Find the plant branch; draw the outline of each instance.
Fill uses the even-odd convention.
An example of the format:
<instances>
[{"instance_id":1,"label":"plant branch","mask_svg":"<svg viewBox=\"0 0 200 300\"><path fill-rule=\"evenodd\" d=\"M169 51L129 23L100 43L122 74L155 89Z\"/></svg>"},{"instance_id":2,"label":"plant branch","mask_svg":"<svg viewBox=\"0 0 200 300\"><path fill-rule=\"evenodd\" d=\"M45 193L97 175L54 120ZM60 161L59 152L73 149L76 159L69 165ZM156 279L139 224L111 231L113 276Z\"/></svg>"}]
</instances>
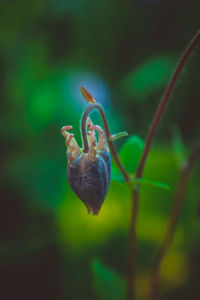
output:
<instances>
[{"instance_id":1,"label":"plant branch","mask_svg":"<svg viewBox=\"0 0 200 300\"><path fill-rule=\"evenodd\" d=\"M128 174L123 167L119 159L117 152L113 143L111 134L109 128L107 120L103 108L100 104L96 103L93 104L87 107L83 114L81 121L81 126L83 142L84 151L86 154L89 150L88 140L87 137L86 126L87 118L90 112L94 109L98 109L102 118L103 123L105 130L106 135L110 150L114 159L124 178L127 183L130 179Z\"/></svg>"},{"instance_id":2,"label":"plant branch","mask_svg":"<svg viewBox=\"0 0 200 300\"><path fill-rule=\"evenodd\" d=\"M156 299L159 293L160 287L160 279L161 281L160 275L162 263L166 253L169 247L174 236L184 199L184 196L189 177L190 174L196 162L200 156L200 140L198 142L193 150L184 166L181 168L181 172L176 191L170 215L169 221L165 235L161 245L157 253L155 260L151 277L150 289L148 299L152 300Z\"/></svg>"},{"instance_id":3,"label":"plant branch","mask_svg":"<svg viewBox=\"0 0 200 300\"><path fill-rule=\"evenodd\" d=\"M136 173L136 177L139 178L142 176L143 171L144 167L149 151L157 130L160 120L169 101L171 95L174 89L176 83L182 71L184 66L193 50L197 44L200 38L200 31L198 31L186 48L182 56L179 61L177 66L172 76L166 89L159 105L156 111L147 135L144 151L143 151Z\"/></svg>"},{"instance_id":4,"label":"plant branch","mask_svg":"<svg viewBox=\"0 0 200 300\"><path fill-rule=\"evenodd\" d=\"M182 71L184 66L193 50L197 44L199 40L200 36L200 31L198 31L186 48L182 56L179 61L177 66L173 74L165 91L158 107L153 118L151 125L148 132L144 149L138 166L136 172L136 178L138 179L142 177L143 172L146 160L148 155L159 124L162 116L167 105L170 99L170 97L174 89L176 83ZM140 189L140 185L138 184L133 193L132 209L132 213L130 233L129 271L128 297L128 300L133 300L135 297L134 289L135 275L136 253L136 230L138 210L139 203Z\"/></svg>"},{"instance_id":5,"label":"plant branch","mask_svg":"<svg viewBox=\"0 0 200 300\"><path fill-rule=\"evenodd\" d=\"M83 142L84 152L87 153L89 149L89 147L87 137L86 126L87 118L90 112L94 109L98 109L101 115L103 122L107 139L112 155L115 160L117 165L121 172L126 182L130 182L130 178L128 174L123 167L118 157L117 152L114 146L106 118L104 111L102 107L102 106L97 103L96 103L87 107L83 114L81 121L81 126ZM133 273L132 262L129 260L132 259L132 253L135 243L135 242L132 237L135 237L136 235L134 231L136 227L133 223L136 219L136 217L132 217L134 218L131 218L130 233L130 242L129 240L130 245L129 249L128 272L128 299L133 299L133 295L135 291L134 286L134 281L130 281L133 277L132 271ZM132 198L133 200L135 191L131 187L131 192ZM132 212L133 216L137 210L134 208Z\"/></svg>"}]
</instances>

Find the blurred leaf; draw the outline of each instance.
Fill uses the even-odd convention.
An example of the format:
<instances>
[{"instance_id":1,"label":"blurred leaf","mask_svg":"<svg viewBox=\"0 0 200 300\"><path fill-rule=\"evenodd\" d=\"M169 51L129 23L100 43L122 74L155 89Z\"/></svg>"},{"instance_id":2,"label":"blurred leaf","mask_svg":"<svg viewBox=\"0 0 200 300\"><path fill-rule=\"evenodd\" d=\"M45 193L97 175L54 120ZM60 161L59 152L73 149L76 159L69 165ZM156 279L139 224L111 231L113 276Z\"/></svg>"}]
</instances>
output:
<instances>
[{"instance_id":1,"label":"blurred leaf","mask_svg":"<svg viewBox=\"0 0 200 300\"><path fill-rule=\"evenodd\" d=\"M138 179L135 178L131 180L131 183L139 183L147 185L150 185L160 188L167 190L170 190L170 188L167 184L157 181L147 180L142 178Z\"/></svg>"},{"instance_id":2,"label":"blurred leaf","mask_svg":"<svg viewBox=\"0 0 200 300\"><path fill-rule=\"evenodd\" d=\"M125 300L126 289L125 282L121 276L116 273L112 270L112 271L106 266L99 261L97 260L93 260L92 265L93 274L94 278L95 289L99 300Z\"/></svg>"},{"instance_id":3,"label":"blurred leaf","mask_svg":"<svg viewBox=\"0 0 200 300\"><path fill-rule=\"evenodd\" d=\"M129 75L125 79L122 84L123 88L130 94L130 96L134 97L135 101L142 101L144 100L157 90L164 86L168 81L175 64L175 58L170 55L160 55L151 58L145 62L136 69Z\"/></svg>"},{"instance_id":4,"label":"blurred leaf","mask_svg":"<svg viewBox=\"0 0 200 300\"><path fill-rule=\"evenodd\" d=\"M134 135L133 135L129 137L120 150L119 155L120 160L126 171L130 173L134 173L136 169L141 155L144 147L144 140L138 136Z\"/></svg>"},{"instance_id":5,"label":"blurred leaf","mask_svg":"<svg viewBox=\"0 0 200 300\"><path fill-rule=\"evenodd\" d=\"M172 130L172 142L173 150L176 162L178 167L180 167L186 162L186 158L184 144L181 136L180 129L179 131L178 127L174 126Z\"/></svg>"},{"instance_id":6,"label":"blurred leaf","mask_svg":"<svg viewBox=\"0 0 200 300\"><path fill-rule=\"evenodd\" d=\"M139 183L143 185L149 185L160 188L167 190L170 190L170 186L162 182L151 180L141 178L139 179L134 178L127 184L134 184ZM125 182L123 177L122 175L115 165L114 166L113 164L112 169L111 179L117 182L121 182L121 183Z\"/></svg>"},{"instance_id":7,"label":"blurred leaf","mask_svg":"<svg viewBox=\"0 0 200 300\"><path fill-rule=\"evenodd\" d=\"M138 136L134 135L131 135L127 140L121 148L119 152L119 158L123 166L127 172L133 175L133 174L136 170L138 163L144 147L144 140ZM124 182L124 178L113 160L112 165L111 179L118 182Z\"/></svg>"}]
</instances>

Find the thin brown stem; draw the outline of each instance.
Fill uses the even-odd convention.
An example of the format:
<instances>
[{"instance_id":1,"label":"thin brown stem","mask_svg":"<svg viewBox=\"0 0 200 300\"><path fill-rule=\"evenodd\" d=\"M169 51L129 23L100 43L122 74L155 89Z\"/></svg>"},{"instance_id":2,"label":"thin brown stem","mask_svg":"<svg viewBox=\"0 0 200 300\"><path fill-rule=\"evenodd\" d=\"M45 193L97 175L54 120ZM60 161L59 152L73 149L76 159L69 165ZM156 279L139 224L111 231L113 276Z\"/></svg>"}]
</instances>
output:
<instances>
[{"instance_id":1,"label":"thin brown stem","mask_svg":"<svg viewBox=\"0 0 200 300\"><path fill-rule=\"evenodd\" d=\"M176 83L182 71L184 66L193 50L197 44L199 40L200 36L200 30L197 33L188 45L179 61L177 66L173 74L165 91L158 107L156 111L151 124L148 132L144 149L140 159L140 161L136 171L136 178L141 178L142 176L146 160L148 155L159 124L161 118L170 99L170 97L174 89ZM138 184L133 194L132 209L132 218L130 232L130 245L129 268L129 273L128 296L128 300L133 300L135 297L134 287L135 277L135 272L136 250L136 232L138 209L139 204L140 188L139 184Z\"/></svg>"},{"instance_id":2,"label":"thin brown stem","mask_svg":"<svg viewBox=\"0 0 200 300\"><path fill-rule=\"evenodd\" d=\"M81 122L81 126L83 142L84 152L87 153L89 149L86 130L86 124L87 118L90 112L94 109L98 109L101 115L103 122L107 139L111 153L126 182L130 182L130 178L128 174L123 167L120 161L113 143L109 128L104 111L102 107L102 106L97 103L96 103L87 107L83 114ZM130 233L129 249L128 272L128 299L134 299L135 288L134 284L134 280L132 280L135 268L132 263L136 260L132 260L133 256L133 251L135 254L135 249L136 241L132 237L136 237L136 233L134 231L136 227L135 220L136 222L136 216L133 215L137 212L137 207L136 209L134 205L133 209L132 214L134 217L131 218ZM137 191L131 188L131 191L133 202L135 198L133 194Z\"/></svg>"},{"instance_id":3,"label":"thin brown stem","mask_svg":"<svg viewBox=\"0 0 200 300\"><path fill-rule=\"evenodd\" d=\"M193 50L197 44L199 40L200 36L200 31L198 31L186 48L182 56L179 61L177 66L172 76L166 89L159 105L156 111L147 135L144 151L143 152L136 173L136 177L139 178L142 176L143 171L144 167L149 151L157 130L160 120L169 101L171 95L174 89L176 83L182 71L184 66Z\"/></svg>"},{"instance_id":4,"label":"thin brown stem","mask_svg":"<svg viewBox=\"0 0 200 300\"><path fill-rule=\"evenodd\" d=\"M137 196L138 195L136 195L138 191L135 189L134 188L131 192L132 198L132 204L131 219L129 237L129 251L128 270L128 293L127 298L128 300L132 300L135 299L135 283L136 263L136 226L138 207L138 200L136 203L135 200Z\"/></svg>"},{"instance_id":5,"label":"thin brown stem","mask_svg":"<svg viewBox=\"0 0 200 300\"><path fill-rule=\"evenodd\" d=\"M160 291L160 282L161 280L160 275L162 263L166 253L170 246L176 230L180 214L184 199L184 196L189 177L190 174L197 160L200 156L200 140L191 153L187 161L183 167L182 166L181 172L176 191L170 215L169 220L164 238L155 258L155 262L153 266L153 269L151 277L150 289L148 299L151 300L157 299Z\"/></svg>"},{"instance_id":6,"label":"thin brown stem","mask_svg":"<svg viewBox=\"0 0 200 300\"><path fill-rule=\"evenodd\" d=\"M128 174L123 167L119 159L117 152L113 143L111 139L112 139L108 124L103 108L100 104L96 103L87 107L83 114L81 122L81 126L83 142L83 147L84 147L83 151L86 153L88 152L89 148L87 136L86 127L87 118L90 112L94 109L98 109L102 118L103 124L104 126L107 139L111 153L115 161L123 176L126 182L127 180L127 183L130 179Z\"/></svg>"},{"instance_id":7,"label":"thin brown stem","mask_svg":"<svg viewBox=\"0 0 200 300\"><path fill-rule=\"evenodd\" d=\"M136 171L136 178L141 178L147 157L158 127L161 118L172 93L176 83L188 58L195 47L199 39L200 35L200 31L198 31L185 50L175 70L167 87L159 105L157 109L148 132L145 145L138 167ZM128 300L135 300L135 276L136 254L136 230L139 200L140 190L139 183L132 191L132 212L130 230L129 260L128 288ZM102 107L98 104L93 104L86 109L83 115L81 124L83 140L84 148L84 152L88 152L88 143L86 135L86 121L89 114L94 108L98 109L101 115L103 121L106 134L110 149L114 159L115 159L116 163L124 177L125 181L130 181L130 177L123 167L119 159L114 145L111 140L111 136L107 121Z\"/></svg>"}]
</instances>

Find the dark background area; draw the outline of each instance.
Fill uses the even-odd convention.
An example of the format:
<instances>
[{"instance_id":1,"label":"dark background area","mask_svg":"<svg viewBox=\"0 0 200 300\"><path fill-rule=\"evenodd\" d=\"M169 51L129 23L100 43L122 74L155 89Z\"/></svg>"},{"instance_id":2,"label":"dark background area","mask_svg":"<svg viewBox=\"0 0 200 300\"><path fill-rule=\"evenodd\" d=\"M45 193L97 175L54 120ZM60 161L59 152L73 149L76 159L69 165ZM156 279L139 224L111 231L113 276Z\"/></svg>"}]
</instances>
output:
<instances>
[{"instance_id":1,"label":"dark background area","mask_svg":"<svg viewBox=\"0 0 200 300\"><path fill-rule=\"evenodd\" d=\"M1 98L0 121L0 159L1 163L0 182L0 299L46 299L50 300L77 299L111 299L108 286L106 296L102 292L106 285L102 278L110 278L110 268L125 278L127 273L128 234L131 202L128 187L112 179L109 192L99 216L88 215L82 203L69 188L66 176L66 149L60 130L63 125L72 125L77 139L81 143L79 124L81 115L86 105L80 93L80 86L84 85L105 108L112 133L125 130L144 139L156 108L180 56L188 43L200 27L200 4L196 1L148 0L93 0L54 0L0 1L0 84ZM142 188L138 226L137 286L139 299L143 299L147 287L154 254L162 238L172 202L179 172L173 147L174 127L183 140L187 154L199 138L200 126L200 48L198 47L184 69L162 121L145 169L145 178L164 182L170 186L170 192L147 185ZM162 273L162 299L199 299L200 257L199 189L199 165L197 165L190 179L176 236L164 262ZM119 149L124 141L117 141L115 146ZM94 119L99 122L98 114L93 113ZM127 157L133 155L129 150Z\"/></svg>"}]
</instances>

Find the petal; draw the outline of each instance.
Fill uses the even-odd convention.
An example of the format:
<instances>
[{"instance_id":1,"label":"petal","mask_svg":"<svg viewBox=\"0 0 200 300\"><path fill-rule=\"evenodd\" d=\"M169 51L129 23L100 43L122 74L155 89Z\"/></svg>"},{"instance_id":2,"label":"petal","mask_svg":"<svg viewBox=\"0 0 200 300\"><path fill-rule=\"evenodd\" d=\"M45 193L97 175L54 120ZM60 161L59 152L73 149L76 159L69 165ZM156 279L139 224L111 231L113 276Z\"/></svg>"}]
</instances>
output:
<instances>
[{"instance_id":1,"label":"petal","mask_svg":"<svg viewBox=\"0 0 200 300\"><path fill-rule=\"evenodd\" d=\"M89 129L87 133L89 148L92 146L92 147L96 147L96 134L94 130L91 131L90 129L93 125L93 122L92 121L88 116L86 124L87 128L88 129Z\"/></svg>"},{"instance_id":2,"label":"petal","mask_svg":"<svg viewBox=\"0 0 200 300\"><path fill-rule=\"evenodd\" d=\"M96 135L94 131L93 130L89 130L87 134L88 134L89 149L88 154L88 159L93 162L97 159L97 147L96 149L97 144L96 139Z\"/></svg>"},{"instance_id":3,"label":"petal","mask_svg":"<svg viewBox=\"0 0 200 300\"><path fill-rule=\"evenodd\" d=\"M104 151L109 152L109 150L106 137L104 132L102 128L98 125L93 125L90 129L91 131L96 130L97 130L97 131L99 135L98 143L97 146L97 150L100 151Z\"/></svg>"},{"instance_id":4,"label":"petal","mask_svg":"<svg viewBox=\"0 0 200 300\"><path fill-rule=\"evenodd\" d=\"M81 153L80 148L77 143L75 139L73 134L68 132L67 131L67 130L71 130L73 129L72 126L64 126L61 130L61 134L65 137L66 141L67 151L67 155L70 162L72 162L79 157Z\"/></svg>"}]
</instances>

